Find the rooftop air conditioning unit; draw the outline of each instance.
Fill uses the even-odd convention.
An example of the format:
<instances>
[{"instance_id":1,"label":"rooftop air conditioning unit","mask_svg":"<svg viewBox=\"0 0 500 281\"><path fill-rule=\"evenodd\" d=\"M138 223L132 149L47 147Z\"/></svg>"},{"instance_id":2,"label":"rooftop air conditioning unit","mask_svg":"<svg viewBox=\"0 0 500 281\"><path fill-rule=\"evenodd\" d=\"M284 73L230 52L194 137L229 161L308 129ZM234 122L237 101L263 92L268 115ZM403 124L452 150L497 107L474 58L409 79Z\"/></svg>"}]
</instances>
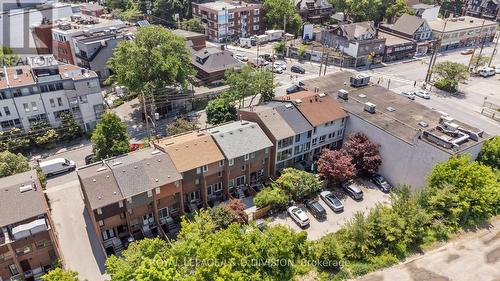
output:
<instances>
[{"instance_id":1,"label":"rooftop air conditioning unit","mask_svg":"<svg viewBox=\"0 0 500 281\"><path fill-rule=\"evenodd\" d=\"M368 102L366 102L364 106L364 110L367 112L372 113L372 114L376 112L376 105L372 103Z\"/></svg>"},{"instance_id":2,"label":"rooftop air conditioning unit","mask_svg":"<svg viewBox=\"0 0 500 281\"><path fill-rule=\"evenodd\" d=\"M345 100L348 100L348 96L349 92L347 90L341 89L338 92L338 97Z\"/></svg>"},{"instance_id":3,"label":"rooftop air conditioning unit","mask_svg":"<svg viewBox=\"0 0 500 281\"><path fill-rule=\"evenodd\" d=\"M354 87L361 87L366 86L368 85L370 80L370 76L361 74L356 74L358 75L351 76L350 79L350 84Z\"/></svg>"}]
</instances>

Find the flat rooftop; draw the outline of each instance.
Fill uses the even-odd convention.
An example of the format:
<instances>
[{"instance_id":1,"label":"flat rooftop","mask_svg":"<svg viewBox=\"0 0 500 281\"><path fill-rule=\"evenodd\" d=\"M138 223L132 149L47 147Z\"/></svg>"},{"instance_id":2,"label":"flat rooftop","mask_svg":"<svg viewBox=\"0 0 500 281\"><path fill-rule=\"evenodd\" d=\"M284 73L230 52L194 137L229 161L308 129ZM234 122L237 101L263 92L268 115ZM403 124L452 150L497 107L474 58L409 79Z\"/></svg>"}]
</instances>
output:
<instances>
[{"instance_id":1,"label":"flat rooftop","mask_svg":"<svg viewBox=\"0 0 500 281\"><path fill-rule=\"evenodd\" d=\"M444 26L446 22L445 32L449 32L474 28L480 28L483 23L483 19L468 16L464 16L454 19L446 19L448 20L437 19L429 22L430 27L433 31L442 32ZM484 20L484 26L490 26L492 25L497 27L498 23L488 20Z\"/></svg>"},{"instance_id":2,"label":"flat rooftop","mask_svg":"<svg viewBox=\"0 0 500 281\"><path fill-rule=\"evenodd\" d=\"M179 29L174 29L170 31L175 35L183 37L187 39L194 37L205 36L205 34L200 33L196 32Z\"/></svg>"},{"instance_id":3,"label":"flat rooftop","mask_svg":"<svg viewBox=\"0 0 500 281\"><path fill-rule=\"evenodd\" d=\"M135 26L128 26L117 29L115 33L103 31L95 32L89 35L84 35L84 34L73 37L78 41L84 43L91 43L98 42L112 38L120 38L129 36L131 40L132 39L137 31L137 27Z\"/></svg>"},{"instance_id":4,"label":"flat rooftop","mask_svg":"<svg viewBox=\"0 0 500 281\"><path fill-rule=\"evenodd\" d=\"M378 37L381 38L385 38L386 40L385 46L391 46L407 44L411 44L413 42L412 41L393 34L382 31L379 31Z\"/></svg>"},{"instance_id":5,"label":"flat rooftop","mask_svg":"<svg viewBox=\"0 0 500 281\"><path fill-rule=\"evenodd\" d=\"M364 120L394 136L410 144L414 143L415 138L427 131L433 134L443 137L443 131L439 129L442 113L438 112L378 85L371 83L367 86L363 87L355 88L350 85L350 78L353 73L345 72L341 72L314 79L303 81L306 89L313 90L317 87L319 92L324 92L337 101L343 109L349 113L349 115L354 115ZM489 138L489 136L481 130L470 126L457 120L453 120L449 122L456 124L462 130L471 132L471 134L477 136L477 141L472 137L465 141L459 143L458 147L451 148L443 146L440 141L434 141L425 137L421 137L420 139L440 148L451 154L461 151ZM337 92L341 89L349 91L348 100L338 98ZM367 102L374 104L377 107L375 113L370 113L364 110ZM454 141L462 136L460 132L455 136L448 135L448 141Z\"/></svg>"},{"instance_id":6,"label":"flat rooftop","mask_svg":"<svg viewBox=\"0 0 500 281\"><path fill-rule=\"evenodd\" d=\"M206 7L213 10L221 10L225 8L226 9L235 9L247 7L257 6L261 6L261 4L256 4L243 2L231 1L224 1L220 0L218 1L210 2L198 4L198 5L202 7Z\"/></svg>"},{"instance_id":7,"label":"flat rooftop","mask_svg":"<svg viewBox=\"0 0 500 281\"><path fill-rule=\"evenodd\" d=\"M90 32L96 31L100 31L114 27L115 28L120 28L126 26L124 22L120 20L99 18L87 15L74 15L69 19L60 19L55 22L54 25L53 31L56 31L60 33L71 34L81 34L86 30Z\"/></svg>"}]
</instances>

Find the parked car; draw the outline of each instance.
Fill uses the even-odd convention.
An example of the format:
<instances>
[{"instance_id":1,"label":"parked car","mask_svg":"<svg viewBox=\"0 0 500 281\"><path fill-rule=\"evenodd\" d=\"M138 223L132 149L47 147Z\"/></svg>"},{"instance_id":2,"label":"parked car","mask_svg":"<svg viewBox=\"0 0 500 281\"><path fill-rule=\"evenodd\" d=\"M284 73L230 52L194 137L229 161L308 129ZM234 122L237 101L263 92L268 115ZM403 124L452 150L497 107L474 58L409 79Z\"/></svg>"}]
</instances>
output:
<instances>
[{"instance_id":1,"label":"parked car","mask_svg":"<svg viewBox=\"0 0 500 281\"><path fill-rule=\"evenodd\" d=\"M500 66L495 66L495 72L496 74L500 74Z\"/></svg>"},{"instance_id":2,"label":"parked car","mask_svg":"<svg viewBox=\"0 0 500 281\"><path fill-rule=\"evenodd\" d=\"M243 62L247 62L248 61L248 57L244 55L240 54L234 54L234 58L235 58Z\"/></svg>"},{"instance_id":3,"label":"parked car","mask_svg":"<svg viewBox=\"0 0 500 281\"><path fill-rule=\"evenodd\" d=\"M379 174L373 174L371 178L371 181L382 191L386 193L391 192L389 191L393 188L392 186L384 177Z\"/></svg>"},{"instance_id":4,"label":"parked car","mask_svg":"<svg viewBox=\"0 0 500 281\"><path fill-rule=\"evenodd\" d=\"M140 143L131 143L129 146L129 152L135 151L139 149L142 149L143 147L144 146Z\"/></svg>"},{"instance_id":5,"label":"parked car","mask_svg":"<svg viewBox=\"0 0 500 281\"><path fill-rule=\"evenodd\" d=\"M274 64L275 66L279 66L282 70L286 70L287 69L287 65L286 62L275 62Z\"/></svg>"},{"instance_id":6,"label":"parked car","mask_svg":"<svg viewBox=\"0 0 500 281\"><path fill-rule=\"evenodd\" d=\"M411 100L415 100L415 94L414 94L411 92L407 92L403 91L402 93L401 91L401 95L402 95L410 99Z\"/></svg>"},{"instance_id":7,"label":"parked car","mask_svg":"<svg viewBox=\"0 0 500 281\"><path fill-rule=\"evenodd\" d=\"M295 65L293 66L292 66L290 70L295 73L305 74L305 69L299 66Z\"/></svg>"},{"instance_id":8,"label":"parked car","mask_svg":"<svg viewBox=\"0 0 500 281\"><path fill-rule=\"evenodd\" d=\"M44 174L48 177L57 174L75 170L76 166L75 162L74 161L63 158L55 158L57 159L46 160L48 161L43 161L39 163L39 166Z\"/></svg>"},{"instance_id":9,"label":"parked car","mask_svg":"<svg viewBox=\"0 0 500 281\"><path fill-rule=\"evenodd\" d=\"M414 95L425 99L430 99L430 95L427 91L423 90L417 90L413 92Z\"/></svg>"},{"instance_id":10,"label":"parked car","mask_svg":"<svg viewBox=\"0 0 500 281\"><path fill-rule=\"evenodd\" d=\"M472 49L468 49L461 51L461 54L464 55L468 55L474 53L474 50Z\"/></svg>"},{"instance_id":11,"label":"parked car","mask_svg":"<svg viewBox=\"0 0 500 281\"><path fill-rule=\"evenodd\" d=\"M494 76L496 72L495 69L488 67L484 67L479 70L479 74L480 76L485 78L487 77Z\"/></svg>"},{"instance_id":12,"label":"parked car","mask_svg":"<svg viewBox=\"0 0 500 281\"><path fill-rule=\"evenodd\" d=\"M272 69L273 72L276 73L281 74L283 73L283 69L280 67L275 65Z\"/></svg>"},{"instance_id":13,"label":"parked car","mask_svg":"<svg viewBox=\"0 0 500 281\"><path fill-rule=\"evenodd\" d=\"M311 199L306 201L306 206L313 215L315 217L318 219L325 219L326 217L326 211L323 207L318 201L317 199Z\"/></svg>"},{"instance_id":14,"label":"parked car","mask_svg":"<svg viewBox=\"0 0 500 281\"><path fill-rule=\"evenodd\" d=\"M290 87L286 89L286 93L289 94L290 94L300 91L301 89L300 87L296 85L294 85L290 86Z\"/></svg>"},{"instance_id":15,"label":"parked car","mask_svg":"<svg viewBox=\"0 0 500 281\"><path fill-rule=\"evenodd\" d=\"M332 192L328 191L324 191L320 193L320 195L321 199L335 212L342 212L344 209L344 207L342 203Z\"/></svg>"},{"instance_id":16,"label":"parked car","mask_svg":"<svg viewBox=\"0 0 500 281\"><path fill-rule=\"evenodd\" d=\"M305 227L309 225L309 219L306 213L296 206L292 206L288 208L288 212L289 214L292 218L301 228Z\"/></svg>"},{"instance_id":17,"label":"parked car","mask_svg":"<svg viewBox=\"0 0 500 281\"><path fill-rule=\"evenodd\" d=\"M88 165L95 162L94 157L95 155L94 154L90 154L90 155L85 156L85 164Z\"/></svg>"},{"instance_id":18,"label":"parked car","mask_svg":"<svg viewBox=\"0 0 500 281\"><path fill-rule=\"evenodd\" d=\"M362 200L363 198L363 192L359 186L353 181L349 181L343 185L344 190L355 200Z\"/></svg>"},{"instance_id":19,"label":"parked car","mask_svg":"<svg viewBox=\"0 0 500 281\"><path fill-rule=\"evenodd\" d=\"M271 62L273 62L275 60L275 56L273 56L269 54L264 54L260 56L266 61Z\"/></svg>"}]
</instances>

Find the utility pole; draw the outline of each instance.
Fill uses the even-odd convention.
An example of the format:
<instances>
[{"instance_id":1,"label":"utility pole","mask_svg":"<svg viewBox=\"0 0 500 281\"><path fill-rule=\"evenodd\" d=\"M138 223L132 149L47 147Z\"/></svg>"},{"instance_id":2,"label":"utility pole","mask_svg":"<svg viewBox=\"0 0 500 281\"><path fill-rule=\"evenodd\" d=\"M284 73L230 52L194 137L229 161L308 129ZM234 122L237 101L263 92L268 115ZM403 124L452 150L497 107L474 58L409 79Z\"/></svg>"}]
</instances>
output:
<instances>
[{"instance_id":1,"label":"utility pole","mask_svg":"<svg viewBox=\"0 0 500 281\"><path fill-rule=\"evenodd\" d=\"M488 67L491 67L491 64L494 56L497 52L498 42L499 44L500 33L497 33L495 47L491 55L488 65Z\"/></svg>"},{"instance_id":2,"label":"utility pole","mask_svg":"<svg viewBox=\"0 0 500 281\"><path fill-rule=\"evenodd\" d=\"M475 43L474 47L472 55L471 53L471 58L470 58L468 66L468 70L470 70L473 58L474 58L476 49L477 49L477 45ZM483 20L480 30L480 33L479 38L481 38L482 34L483 27L485 22L485 20ZM482 49L481 47L481 51L482 53Z\"/></svg>"},{"instance_id":3,"label":"utility pole","mask_svg":"<svg viewBox=\"0 0 500 281\"><path fill-rule=\"evenodd\" d=\"M447 20L445 20L440 38L436 41L429 63L429 64L425 80L426 83L430 81L431 78L434 65L437 59L437 53L441 46L441 43L443 38L447 23Z\"/></svg>"},{"instance_id":4,"label":"utility pole","mask_svg":"<svg viewBox=\"0 0 500 281\"><path fill-rule=\"evenodd\" d=\"M482 25L480 32L480 40L482 39L480 51L478 57L479 55L479 59L481 57L484 46L486 39L486 35L484 36L482 36L483 28L485 21L484 19ZM477 60L475 65L475 69L477 69L477 66L479 62L479 60Z\"/></svg>"},{"instance_id":5,"label":"utility pole","mask_svg":"<svg viewBox=\"0 0 500 281\"><path fill-rule=\"evenodd\" d=\"M146 124L146 128L148 139L148 144L151 140L149 125L147 112L146 101L146 97L143 91L140 92L142 92L143 106L144 116Z\"/></svg>"}]
</instances>

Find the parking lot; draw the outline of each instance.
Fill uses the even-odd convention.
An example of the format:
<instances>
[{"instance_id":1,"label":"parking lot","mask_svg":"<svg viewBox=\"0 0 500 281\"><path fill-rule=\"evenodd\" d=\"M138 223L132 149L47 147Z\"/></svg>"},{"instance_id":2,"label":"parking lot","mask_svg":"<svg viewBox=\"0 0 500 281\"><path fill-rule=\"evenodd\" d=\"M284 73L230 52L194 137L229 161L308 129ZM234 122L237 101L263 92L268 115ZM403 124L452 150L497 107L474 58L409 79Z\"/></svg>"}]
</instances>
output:
<instances>
[{"instance_id":1,"label":"parking lot","mask_svg":"<svg viewBox=\"0 0 500 281\"><path fill-rule=\"evenodd\" d=\"M339 213L334 213L318 195L318 201L326 211L326 220L318 221L305 206L304 204L297 205L304 211L305 211L310 221L310 225L302 230L295 221L291 218L287 212L282 212L273 216L269 225L285 225L299 232L299 231L303 230L307 232L309 239L316 240L329 233L337 231L344 225L358 212L365 212L373 207L378 203L389 203L389 195L382 192L372 184L364 182L362 188L364 195L364 199L361 201L355 201L343 191L339 190L331 190L342 202L344 206L344 211Z\"/></svg>"}]
</instances>

